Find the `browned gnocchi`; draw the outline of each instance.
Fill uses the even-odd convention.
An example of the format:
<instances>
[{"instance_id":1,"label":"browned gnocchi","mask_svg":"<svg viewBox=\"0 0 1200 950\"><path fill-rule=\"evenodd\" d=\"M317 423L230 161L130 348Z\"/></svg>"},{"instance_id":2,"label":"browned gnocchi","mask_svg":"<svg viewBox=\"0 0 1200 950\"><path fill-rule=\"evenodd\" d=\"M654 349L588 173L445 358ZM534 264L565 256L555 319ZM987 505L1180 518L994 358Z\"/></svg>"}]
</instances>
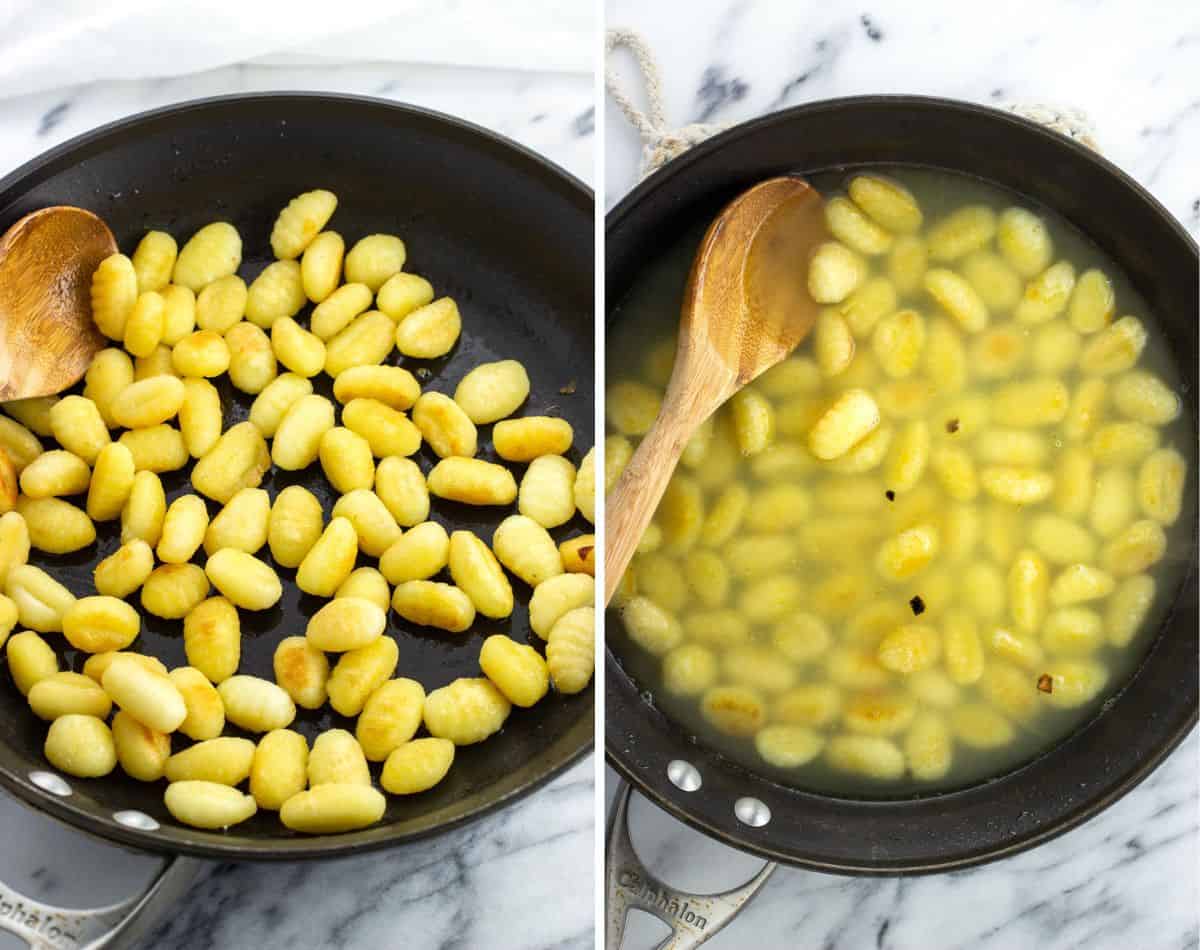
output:
<instances>
[{"instance_id":1,"label":"browned gnocchi","mask_svg":"<svg viewBox=\"0 0 1200 950\"><path fill-rule=\"evenodd\" d=\"M164 819L218 832L269 810L291 831L333 835L380 821L389 795L419 795L446 777L458 746L482 741L502 729L511 709L587 688L593 673L594 536L574 515L591 503L575 469L587 448L556 410L522 416L525 403L543 405L524 365L513 358L460 367L476 351L458 342L475 331L476 307L437 293L433 282L405 270L409 249L397 234L346 235L329 229L339 202L320 188L287 202L270 233L271 263L245 271L242 236L232 222L213 222L180 243L161 230L142 235L131 257L112 255L92 275L93 320L114 344L96 355L79 394L9 403L0 417L0 637L14 685L48 729L44 752L50 766L85 780L120 770L139 782L164 782ZM423 684L415 677L411 640L432 635L476 642L456 683ZM527 636L519 585L562 574L571 569L574 586L540 596L537 636ZM42 561L110 543L85 589ZM149 653L165 629L181 636L185 664L169 669ZM500 532L454 529L463 503L483 505ZM243 635L272 637L270 667L252 670L243 653ZM444 358L459 351L441 378L410 361ZM357 723L315 732L330 710Z\"/></svg>"}]
</instances>

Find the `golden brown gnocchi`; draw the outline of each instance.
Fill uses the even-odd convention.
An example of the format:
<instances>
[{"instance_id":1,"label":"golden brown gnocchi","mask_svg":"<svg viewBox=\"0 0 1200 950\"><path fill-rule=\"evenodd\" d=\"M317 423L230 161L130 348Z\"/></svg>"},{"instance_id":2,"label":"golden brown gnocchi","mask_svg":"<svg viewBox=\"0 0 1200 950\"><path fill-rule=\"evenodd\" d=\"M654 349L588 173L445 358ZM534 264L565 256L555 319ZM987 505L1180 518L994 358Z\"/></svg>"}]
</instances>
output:
<instances>
[{"instance_id":1,"label":"golden brown gnocchi","mask_svg":"<svg viewBox=\"0 0 1200 950\"><path fill-rule=\"evenodd\" d=\"M596 459L590 450L577 473L571 424L551 415L511 418L532 395L529 374L512 359L474 366L450 391L421 385L431 372L395 365L399 358L435 360L455 350L469 314L422 277L404 271L408 250L399 236L375 233L350 242L329 227L338 198L321 189L298 195L280 212L270 237L275 260L245 277L241 234L228 222L209 223L179 247L165 231L145 232L131 258L113 254L93 274L91 297L96 326L119 345L100 351L87 371L82 394L21 400L0 416L0 632L12 678L36 716L50 723L44 754L53 767L83 778L121 769L138 782L166 781L165 806L175 821L211 831L232 827L263 809L277 811L285 828L314 835L352 830L379 821L387 805L367 762L384 763L378 783L391 794L419 794L444 779L457 745L482 741L500 729L513 705L531 707L549 692L580 693L594 676L595 536L558 530L579 513L593 519ZM401 638L420 625L465 634L480 616L504 627L515 609L511 575L535 587L537 645L520 642L519 628L481 640L479 675L426 693L420 681L397 676ZM259 611L248 634L270 629L285 588L276 566L293 570L301 594L326 600L302 609L309 619L302 636L279 637L266 678L242 666L242 611ZM94 567L92 592L74 593L29 559L87 549L119 517L120 545ZM137 648L142 612L181 624L187 665L170 669ZM472 531L443 528L454 502L501 507L491 544ZM357 725L325 730L312 745L292 725L298 707L316 711L327 705ZM860 212L848 207L847 241L890 241L890 236ZM81 674L59 669L59 657L39 633L58 633L85 658ZM688 463L701 466L708 447L697 439ZM318 479L311 491L290 474L307 471ZM690 531L682 507L671 540ZM702 584L706 565L699 558L690 575ZM430 472L424 448L441 460ZM522 464L520 489L509 462Z\"/></svg>"}]
</instances>

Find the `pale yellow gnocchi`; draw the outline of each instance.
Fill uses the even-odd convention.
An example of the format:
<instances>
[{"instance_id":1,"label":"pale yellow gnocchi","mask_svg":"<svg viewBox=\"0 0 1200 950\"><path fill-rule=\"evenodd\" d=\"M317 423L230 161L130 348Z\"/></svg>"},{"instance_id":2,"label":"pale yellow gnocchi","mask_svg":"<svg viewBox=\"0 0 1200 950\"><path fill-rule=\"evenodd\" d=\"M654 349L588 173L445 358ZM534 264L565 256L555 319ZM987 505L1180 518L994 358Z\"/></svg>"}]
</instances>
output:
<instances>
[{"instance_id":1,"label":"pale yellow gnocchi","mask_svg":"<svg viewBox=\"0 0 1200 950\"><path fill-rule=\"evenodd\" d=\"M613 601L610 643L641 656L631 668L666 713L723 750L780 780L841 794L954 788L1012 768L1067 734L1134 668L1163 611L1161 591L1176 584L1188 539L1180 526L1193 514L1192 423L1167 348L1123 274L1053 215L1021 207L983 183L902 168L895 176L855 172L840 181L830 172L824 218L829 235L801 265L816 321L801 349L742 389L692 435ZM610 490L658 416L676 348L675 308L661 289L684 282L665 260L632 286L623 308L646 316L610 335L605 484ZM542 581L530 605L535 633L551 629L557 616L590 609L590 594L568 574Z\"/></svg>"}]
</instances>

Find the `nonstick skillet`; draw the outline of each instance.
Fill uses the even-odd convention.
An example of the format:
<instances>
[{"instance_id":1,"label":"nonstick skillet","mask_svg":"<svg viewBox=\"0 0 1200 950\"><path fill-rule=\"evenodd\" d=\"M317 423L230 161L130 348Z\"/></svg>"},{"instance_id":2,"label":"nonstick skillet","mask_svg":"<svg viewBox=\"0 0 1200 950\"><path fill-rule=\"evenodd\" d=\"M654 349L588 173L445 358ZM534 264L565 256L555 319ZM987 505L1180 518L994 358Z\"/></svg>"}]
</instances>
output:
<instances>
[{"instance_id":1,"label":"nonstick skillet","mask_svg":"<svg viewBox=\"0 0 1200 950\"><path fill-rule=\"evenodd\" d=\"M1187 549L1178 553L1189 565L1143 663L1098 715L1053 749L1017 770L959 792L888 801L861 801L815 794L778 784L731 761L684 731L656 708L622 662L622 650L630 648L615 611L607 615L606 750L609 761L625 780L671 814L724 843L770 859L815 870L852 874L897 874L950 870L1003 857L1052 838L1097 814L1143 780L1193 728L1197 720L1198 688L1196 530L1197 478L1193 464L1180 523L1192 527ZM1013 115L961 102L917 97L872 96L813 103L741 125L700 145L647 179L609 213L606 223L606 290L609 335L619 332L616 310L645 262L703 227L731 197L757 181L785 172L806 173L878 163L914 164L954 170L998 183L1064 215L1124 268L1151 308L1158 332L1167 334L1185 386L1184 411L1194 437L1197 415L1197 247L1185 231L1144 189L1093 151ZM680 895L645 871L631 849L625 824L626 788L613 809L608 874L610 939L629 905L663 916L676 930L675 947L692 946L713 933L765 879L723 896Z\"/></svg>"},{"instance_id":2,"label":"nonstick skillet","mask_svg":"<svg viewBox=\"0 0 1200 950\"><path fill-rule=\"evenodd\" d=\"M558 167L497 135L447 116L379 100L316 94L269 94L200 100L139 115L85 134L32 161L0 181L0 231L31 210L55 204L76 204L100 214L128 253L146 229L163 228L182 242L204 223L223 218L236 224L246 244L242 275L250 280L270 260L269 236L275 215L293 195L319 186L336 192L340 203L330 226L351 242L374 231L399 234L408 243L408 269L430 278L438 293L456 297L463 315L463 337L448 357L433 361L400 360L430 389L452 393L458 380L478 362L515 357L527 367L533 390L521 413L562 415L575 427L575 463L593 442L593 193ZM593 689L572 697L552 695L530 710L515 710L501 733L481 745L461 748L447 780L423 795L390 799L380 824L349 834L315 837L289 833L272 813L263 813L223 834L180 826L164 809L162 783L141 784L116 771L104 779L83 780L55 775L41 753L46 731L4 672L0 686L0 785L34 807L81 829L142 850L233 860L275 860L342 855L388 846L445 831L529 792L584 755L593 742ZM479 621L466 636L447 635L408 624L391 611L388 632L400 645L399 675L414 677L430 689L478 672L477 656L484 634L502 632L538 644L528 625L529 588L515 582L517 608L510 622ZM242 612L242 672L271 678L273 649L281 637L301 633L321 600L303 595L293 585L294 571L280 569L286 593L277 608L261 613ZM32 558L80 595L92 592L91 570L119 545L115 522L100 526L98 544L74 556ZM180 623L143 615L143 634L132 648L155 655L170 667L185 664ZM435 501L432 518L487 537L508 512ZM317 465L302 473L274 472L263 485L273 496L288 484L301 483L318 495L328 513L336 498ZM321 730L350 724L327 708L315 713L301 710L295 726L311 739ZM251 399L222 381L226 426L246 418ZM169 499L185 490L187 468L163 477ZM560 539L592 529L579 517L554 533ZM82 659L63 649L64 668L79 670ZM424 447L416 459L426 472L435 460ZM319 376L316 390L331 396L331 380ZM491 459L489 426L480 436Z\"/></svg>"}]
</instances>

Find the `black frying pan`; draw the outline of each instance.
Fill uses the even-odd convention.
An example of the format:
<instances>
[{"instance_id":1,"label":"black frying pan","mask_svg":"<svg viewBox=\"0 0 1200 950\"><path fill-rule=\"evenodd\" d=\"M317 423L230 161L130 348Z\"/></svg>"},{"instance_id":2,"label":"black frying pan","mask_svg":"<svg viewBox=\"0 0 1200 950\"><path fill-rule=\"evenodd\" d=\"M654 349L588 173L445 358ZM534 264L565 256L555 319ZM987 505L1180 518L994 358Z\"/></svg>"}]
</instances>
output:
<instances>
[{"instance_id":1,"label":"black frying pan","mask_svg":"<svg viewBox=\"0 0 1200 950\"><path fill-rule=\"evenodd\" d=\"M429 277L438 293L455 296L463 313L464 337L447 357L431 362L396 359L417 373L432 372L426 388L452 393L457 381L478 362L512 357L526 364L533 392L522 413L565 416L576 432L573 462L591 446L593 427L593 203L591 191L557 167L503 138L450 117L378 100L311 94L275 94L209 99L153 111L85 134L32 161L0 181L0 231L28 211L54 204L77 204L104 217L127 253L147 228L165 229L182 241L206 222L225 218L236 224L246 244L242 275L249 280L268 262L270 228L279 209L294 195L319 186L336 192L340 205L330 225L350 242L376 231L396 233L409 245L408 269ZM5 672L0 690L0 785L34 807L89 831L140 849L234 860L318 857L368 850L447 830L532 790L587 753L593 738L593 691L566 698L554 694L531 710L515 710L501 733L483 744L460 749L448 778L429 793L405 798L390 797L382 823L359 832L318 838L290 833L268 812L224 833L190 829L173 821L162 803L163 783L141 784L116 771L102 780L69 779L69 795L55 795L31 781L30 774L49 768L41 752L47 726L35 718ZM391 612L388 632L400 645L399 675L412 676L430 689L478 672L477 656L484 635L500 631L540 645L528 625L529 589L516 582L517 609L510 621L479 621L468 635L455 636L409 625ZM284 599L269 612L242 612L242 672L272 678L272 653L280 637L301 633L321 600L303 595L291 584L295 571L283 570ZM117 522L100 526L98 544L74 556L32 558L79 594L92 593L91 569L118 546ZM144 616L142 635L133 648L160 657L169 667L186 663L179 622ZM432 517L448 526L468 527L487 538L507 512L435 501ZM335 498L317 465L302 473L275 473L262 485L273 495L287 484L302 483L321 498L327 514ZM328 709L300 712L295 727L311 738L326 728L354 726ZM246 418L251 399L224 383L226 425ZM186 490L186 471L163 477L170 498ZM580 518L554 532L558 540L592 529ZM114 813L134 809L152 820L116 821ZM83 658L62 649L64 668L79 670ZM426 472L435 460L425 448L416 458ZM316 390L331 396L330 379L319 377ZM489 426L480 436L491 459Z\"/></svg>"},{"instance_id":2,"label":"black frying pan","mask_svg":"<svg viewBox=\"0 0 1200 950\"><path fill-rule=\"evenodd\" d=\"M782 862L830 872L888 874L940 871L968 866L1011 854L1054 837L1095 815L1143 780L1195 726L1198 706L1196 476L1192 471L1180 524L1192 526L1187 570L1159 632L1140 667L1103 711L1054 749L1012 773L955 793L888 801L858 801L813 794L777 784L724 758L687 734L646 701L620 660L625 637L613 612L607 622L606 748L609 761L621 775L669 813L727 844ZM1169 338L1186 386L1185 413L1194 434L1197 415L1197 247L1183 229L1146 191L1102 157L1069 140L1012 115L965 103L917 97L872 96L814 103L749 122L714 138L672 162L629 194L606 218L606 284L609 310L621 301L645 261L713 217L730 198L754 182L785 172L807 173L868 163L921 164L971 174L1010 188L1062 213L1124 267ZM609 896L661 913L658 883L634 870L610 867ZM675 923L695 936L710 935L729 914L733 899L668 912ZM687 792L667 775L670 762L693 765L703 784ZM671 772L687 788L690 775L676 765ZM685 914L705 916L706 925L697 927ZM619 850L621 829L615 829L611 845Z\"/></svg>"}]
</instances>

